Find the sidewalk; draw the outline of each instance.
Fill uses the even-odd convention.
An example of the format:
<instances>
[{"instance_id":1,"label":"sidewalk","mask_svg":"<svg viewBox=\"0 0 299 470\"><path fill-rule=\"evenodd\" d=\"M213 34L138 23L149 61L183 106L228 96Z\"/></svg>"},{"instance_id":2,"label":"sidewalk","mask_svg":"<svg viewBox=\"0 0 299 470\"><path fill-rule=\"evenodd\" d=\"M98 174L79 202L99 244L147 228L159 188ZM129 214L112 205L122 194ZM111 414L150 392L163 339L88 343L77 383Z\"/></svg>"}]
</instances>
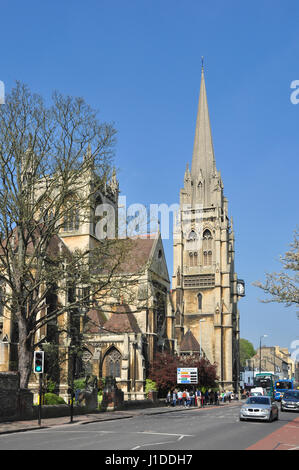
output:
<instances>
[{"instance_id":1,"label":"sidewalk","mask_svg":"<svg viewBox=\"0 0 299 470\"><path fill-rule=\"evenodd\" d=\"M29 420L5 422L0 423L0 434L4 434L49 428L57 426L68 425L74 426L75 425L82 425L95 422L109 421L119 419L124 419L131 418L142 415L150 415L167 413L190 410L195 410L197 411L211 409L226 406L234 406L240 403L238 402L231 402L233 403L219 404L218 406L212 405L208 405L203 408L191 407L186 409L184 406L168 407L157 407L119 411L115 411L92 413L80 415L75 415L73 418L73 423L70 423L70 416L61 417L55 418L41 419L41 426L39 426L37 420Z\"/></svg>"}]
</instances>

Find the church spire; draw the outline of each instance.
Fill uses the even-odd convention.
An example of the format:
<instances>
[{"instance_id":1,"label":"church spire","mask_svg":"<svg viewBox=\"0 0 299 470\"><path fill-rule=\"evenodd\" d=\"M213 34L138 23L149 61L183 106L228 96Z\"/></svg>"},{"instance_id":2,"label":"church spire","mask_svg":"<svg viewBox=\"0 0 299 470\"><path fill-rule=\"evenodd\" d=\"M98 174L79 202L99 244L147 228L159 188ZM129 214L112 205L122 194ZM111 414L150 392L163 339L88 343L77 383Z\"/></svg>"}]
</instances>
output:
<instances>
[{"instance_id":1,"label":"church spire","mask_svg":"<svg viewBox=\"0 0 299 470\"><path fill-rule=\"evenodd\" d=\"M202 62L201 80L199 100L197 117L195 135L193 152L191 173L192 179L196 180L199 176L201 170L204 177L205 178L211 175L215 169L215 163L213 146L210 123L208 107L204 74L203 57Z\"/></svg>"}]
</instances>

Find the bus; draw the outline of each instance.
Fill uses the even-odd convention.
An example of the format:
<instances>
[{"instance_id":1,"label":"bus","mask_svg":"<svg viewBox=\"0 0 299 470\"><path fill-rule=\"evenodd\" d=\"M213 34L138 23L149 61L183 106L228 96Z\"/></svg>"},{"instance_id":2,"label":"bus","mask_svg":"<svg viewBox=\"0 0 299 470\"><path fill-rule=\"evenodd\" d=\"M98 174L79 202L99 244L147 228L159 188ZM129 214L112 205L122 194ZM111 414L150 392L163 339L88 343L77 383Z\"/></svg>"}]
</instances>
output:
<instances>
[{"instance_id":1,"label":"bus","mask_svg":"<svg viewBox=\"0 0 299 470\"><path fill-rule=\"evenodd\" d=\"M254 386L257 387L262 387L264 390L265 395L269 396L274 399L274 391L275 381L277 380L277 376L276 376L272 373L265 372L263 373L259 373L255 375L254 380Z\"/></svg>"},{"instance_id":2,"label":"bus","mask_svg":"<svg viewBox=\"0 0 299 470\"><path fill-rule=\"evenodd\" d=\"M274 385L275 399L275 400L280 401L284 393L289 390L294 390L295 388L295 383L293 378L291 379L276 380Z\"/></svg>"}]
</instances>

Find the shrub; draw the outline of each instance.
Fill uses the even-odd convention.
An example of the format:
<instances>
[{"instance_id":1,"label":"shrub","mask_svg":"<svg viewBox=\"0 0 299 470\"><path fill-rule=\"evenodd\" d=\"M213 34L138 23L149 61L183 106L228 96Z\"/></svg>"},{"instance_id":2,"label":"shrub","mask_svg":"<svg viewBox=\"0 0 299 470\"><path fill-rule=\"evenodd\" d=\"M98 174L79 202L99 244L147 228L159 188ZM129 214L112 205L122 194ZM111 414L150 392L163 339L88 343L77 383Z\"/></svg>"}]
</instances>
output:
<instances>
[{"instance_id":1,"label":"shrub","mask_svg":"<svg viewBox=\"0 0 299 470\"><path fill-rule=\"evenodd\" d=\"M51 405L66 404L66 403L63 398L53 393L46 393L44 396L44 404L47 405Z\"/></svg>"},{"instance_id":2,"label":"shrub","mask_svg":"<svg viewBox=\"0 0 299 470\"><path fill-rule=\"evenodd\" d=\"M158 390L156 382L152 380L148 379L146 379L145 391L147 395L148 398L148 395L149 391L156 391Z\"/></svg>"},{"instance_id":3,"label":"shrub","mask_svg":"<svg viewBox=\"0 0 299 470\"><path fill-rule=\"evenodd\" d=\"M82 390L86 389L85 388L85 378L80 378L82 379L78 379L74 380L74 389L75 391L79 389Z\"/></svg>"}]
</instances>

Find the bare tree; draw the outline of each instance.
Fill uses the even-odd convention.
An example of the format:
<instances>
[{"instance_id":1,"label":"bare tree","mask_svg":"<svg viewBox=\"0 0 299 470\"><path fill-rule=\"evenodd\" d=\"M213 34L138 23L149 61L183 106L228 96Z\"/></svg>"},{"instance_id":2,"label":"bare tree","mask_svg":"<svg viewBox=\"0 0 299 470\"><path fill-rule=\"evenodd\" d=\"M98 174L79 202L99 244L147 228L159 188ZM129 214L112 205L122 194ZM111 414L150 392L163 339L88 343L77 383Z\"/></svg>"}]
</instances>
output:
<instances>
[{"instance_id":1,"label":"bare tree","mask_svg":"<svg viewBox=\"0 0 299 470\"><path fill-rule=\"evenodd\" d=\"M280 259L283 268L281 272L267 273L266 276L266 281L263 283L259 281L253 284L261 289L271 297L262 302L275 302L282 303L286 306L298 306L299 302L299 234L297 229L294 233L294 241L290 244L290 248Z\"/></svg>"},{"instance_id":2,"label":"bare tree","mask_svg":"<svg viewBox=\"0 0 299 470\"><path fill-rule=\"evenodd\" d=\"M0 107L0 280L2 288L1 299L5 314L17 323L18 331L18 363L22 388L27 388L31 372L33 353L41 338L37 333L63 314L80 308L101 292L102 298L110 296L112 287L111 281L127 253L120 240L112 239L96 240L79 249L70 250L61 237L61 232L90 223L94 216L94 201L105 189L111 177L111 165L116 132L111 124L97 122L97 113L87 105L82 98L65 97L57 93L53 94L51 106L47 106L39 95L33 94L25 85L19 83L6 98L6 104ZM76 294L79 285L81 294Z\"/></svg>"}]
</instances>

